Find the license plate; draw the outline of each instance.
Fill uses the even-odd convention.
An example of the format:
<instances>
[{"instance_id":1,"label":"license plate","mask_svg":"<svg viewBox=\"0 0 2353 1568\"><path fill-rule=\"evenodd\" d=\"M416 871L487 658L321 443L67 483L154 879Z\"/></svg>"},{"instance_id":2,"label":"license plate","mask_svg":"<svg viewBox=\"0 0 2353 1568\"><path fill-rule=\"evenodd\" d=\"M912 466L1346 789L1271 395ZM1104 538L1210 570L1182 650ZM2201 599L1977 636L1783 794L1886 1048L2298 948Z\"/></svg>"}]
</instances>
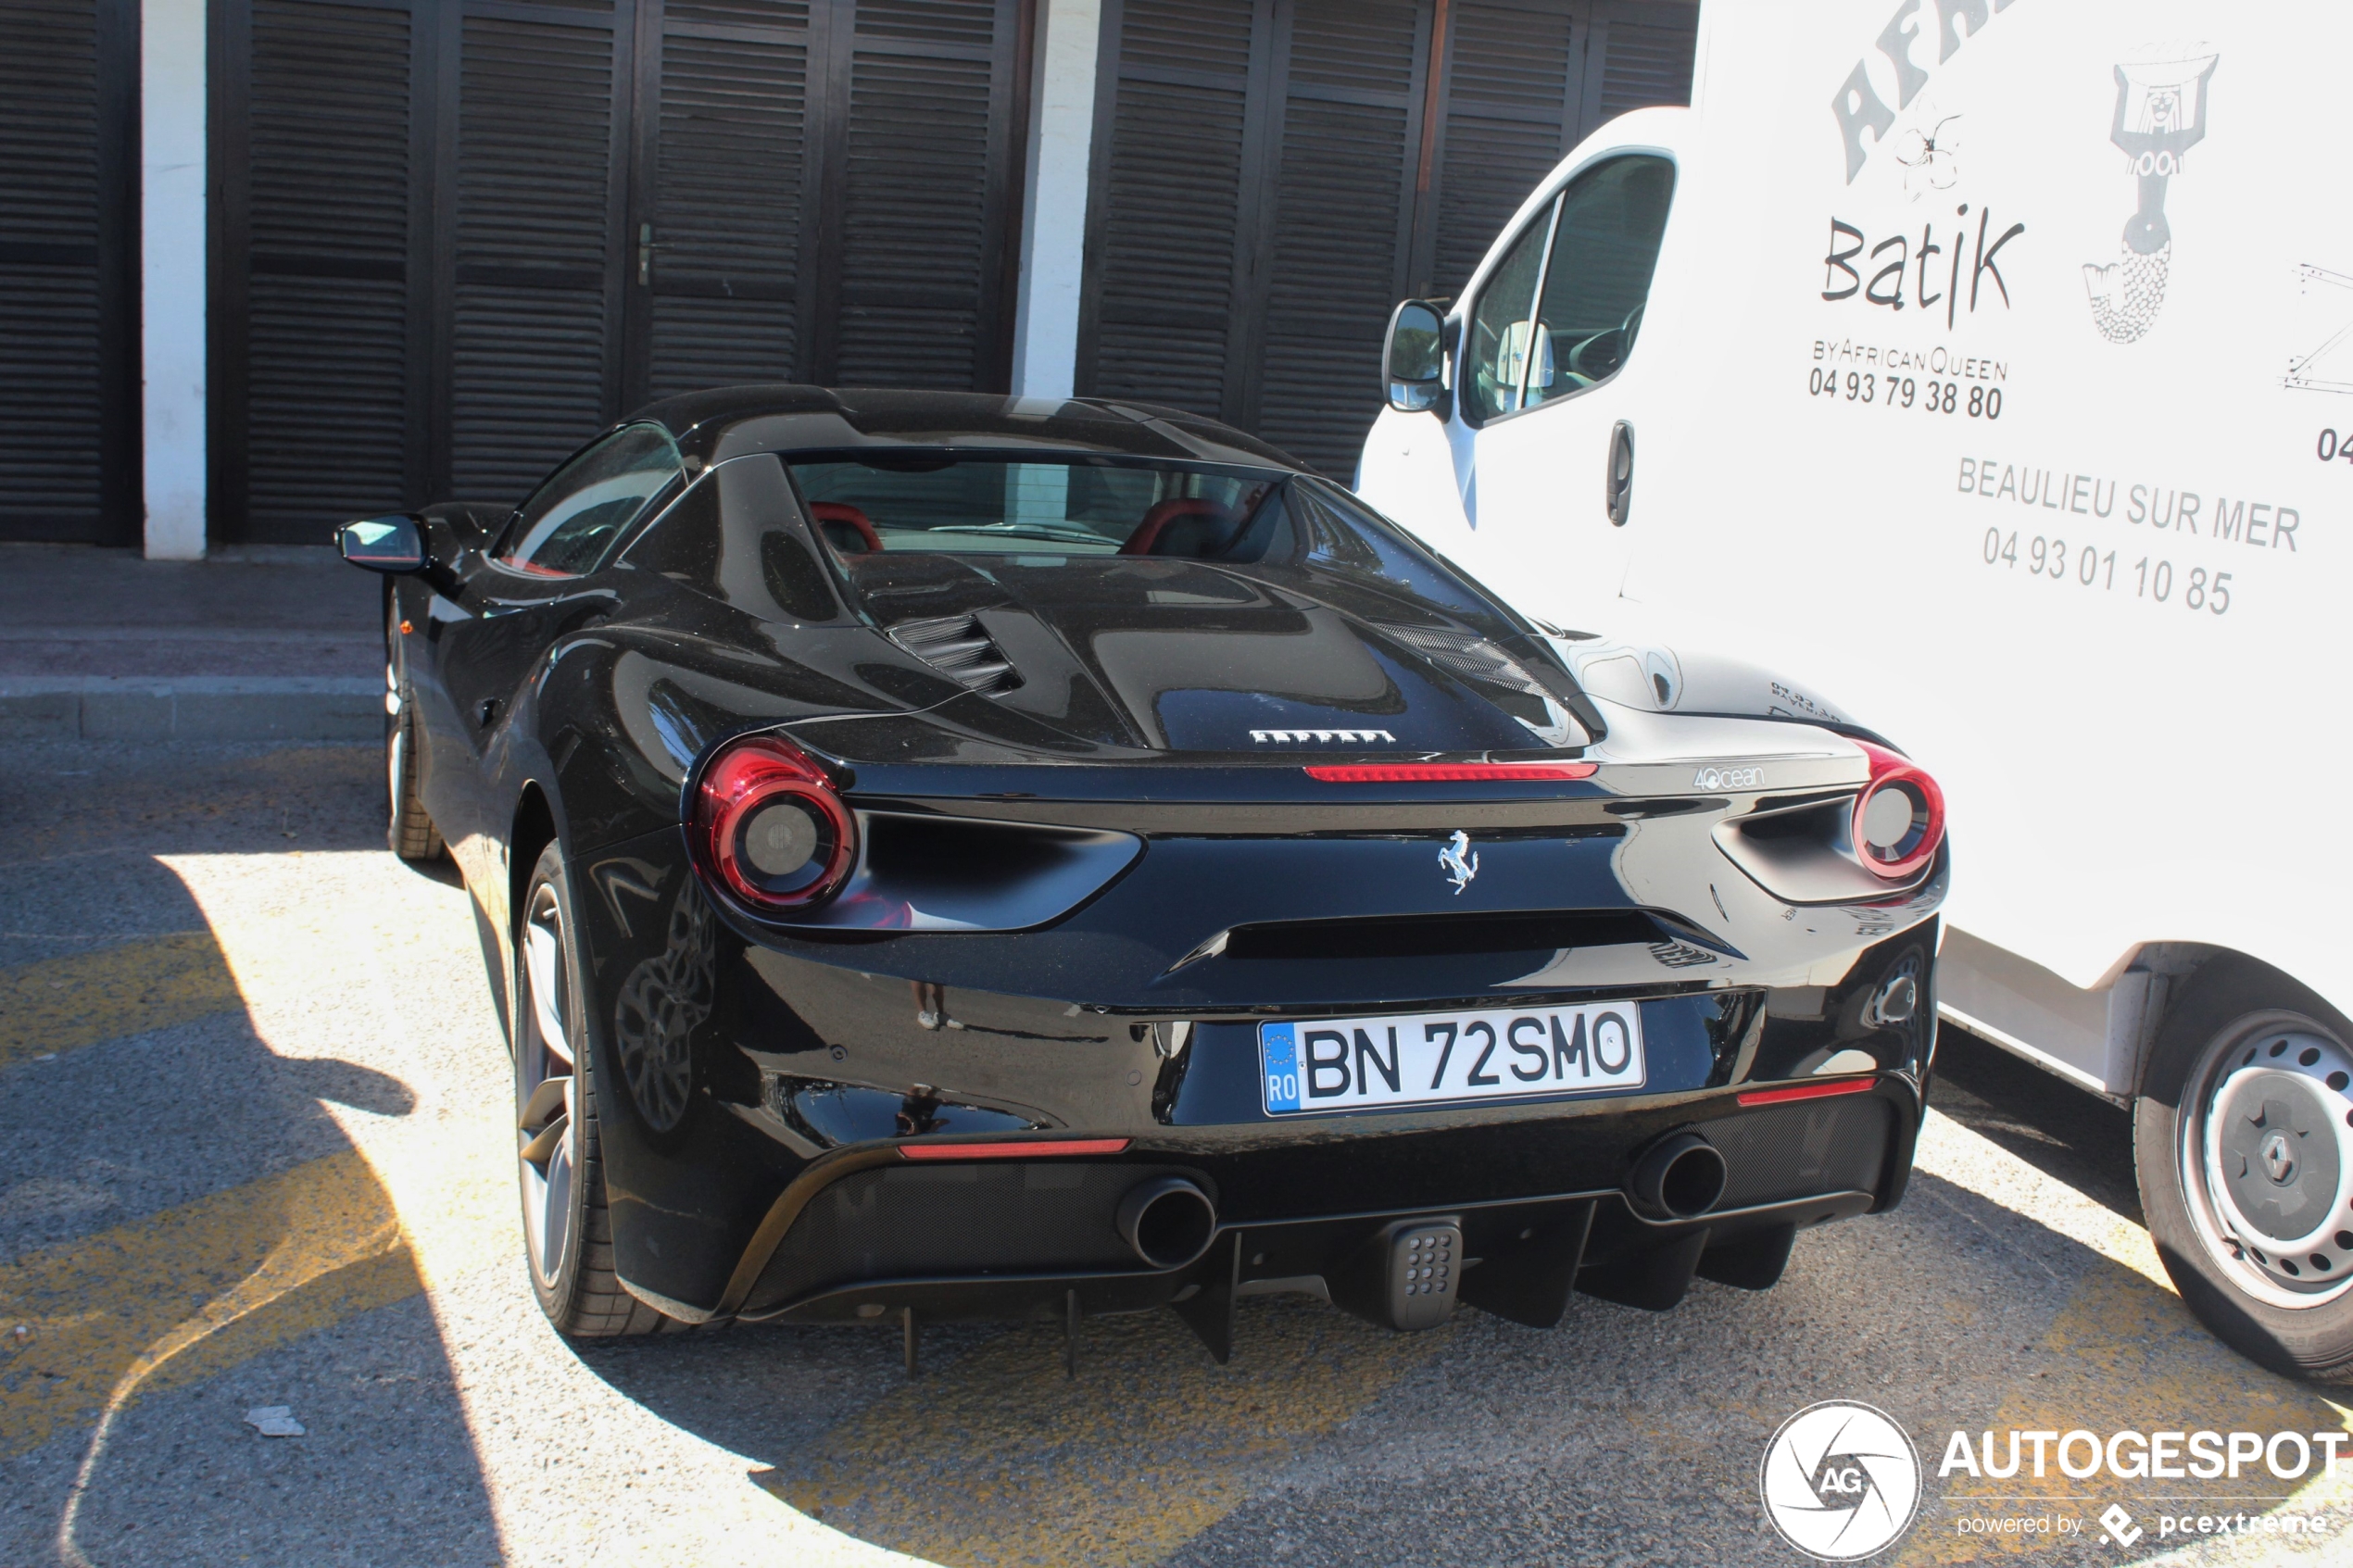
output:
<instances>
[{"instance_id":1,"label":"license plate","mask_svg":"<svg viewBox=\"0 0 2353 1568\"><path fill-rule=\"evenodd\" d=\"M1263 1101L1268 1115L1641 1088L1647 1078L1638 1005L1604 1002L1588 1006L1265 1023L1260 1026Z\"/></svg>"}]
</instances>

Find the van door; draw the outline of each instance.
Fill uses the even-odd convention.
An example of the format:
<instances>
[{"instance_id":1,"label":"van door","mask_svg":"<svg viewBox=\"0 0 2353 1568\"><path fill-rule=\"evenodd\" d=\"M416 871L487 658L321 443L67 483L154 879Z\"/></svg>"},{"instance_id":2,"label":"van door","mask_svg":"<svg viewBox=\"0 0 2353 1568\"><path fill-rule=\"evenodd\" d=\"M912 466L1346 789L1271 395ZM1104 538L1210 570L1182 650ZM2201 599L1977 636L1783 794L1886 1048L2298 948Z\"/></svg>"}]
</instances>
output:
<instances>
[{"instance_id":1,"label":"van door","mask_svg":"<svg viewBox=\"0 0 2353 1568\"><path fill-rule=\"evenodd\" d=\"M1466 311L1458 353L1456 417L1471 426L1471 482L1463 499L1473 569L1504 593L1526 595L1529 611L1590 630L1609 623L1639 523L1640 382L1629 365L1645 308L1675 183L1675 166L1664 156L1629 154L1588 166L1522 234Z\"/></svg>"}]
</instances>

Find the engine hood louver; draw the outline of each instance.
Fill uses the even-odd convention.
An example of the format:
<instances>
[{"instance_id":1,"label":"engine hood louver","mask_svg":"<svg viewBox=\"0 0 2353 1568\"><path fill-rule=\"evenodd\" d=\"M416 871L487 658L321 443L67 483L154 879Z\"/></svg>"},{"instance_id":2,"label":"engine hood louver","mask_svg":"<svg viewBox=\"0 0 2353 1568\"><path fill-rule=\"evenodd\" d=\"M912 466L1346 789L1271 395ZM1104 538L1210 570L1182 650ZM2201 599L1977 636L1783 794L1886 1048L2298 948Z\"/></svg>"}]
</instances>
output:
<instances>
[{"instance_id":1,"label":"engine hood louver","mask_svg":"<svg viewBox=\"0 0 2353 1568\"><path fill-rule=\"evenodd\" d=\"M975 693L991 696L1012 691L1023 684L1021 677L974 615L965 614L902 621L887 628L888 636L906 651L944 672Z\"/></svg>"}]
</instances>

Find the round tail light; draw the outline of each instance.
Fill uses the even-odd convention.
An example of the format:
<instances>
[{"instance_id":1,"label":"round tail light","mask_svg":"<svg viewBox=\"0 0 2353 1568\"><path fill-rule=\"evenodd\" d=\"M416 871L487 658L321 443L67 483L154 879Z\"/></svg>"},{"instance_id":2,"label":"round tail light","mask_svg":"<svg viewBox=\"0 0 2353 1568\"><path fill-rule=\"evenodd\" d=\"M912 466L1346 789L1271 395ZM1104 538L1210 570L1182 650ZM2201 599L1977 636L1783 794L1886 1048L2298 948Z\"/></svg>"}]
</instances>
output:
<instances>
[{"instance_id":1,"label":"round tail light","mask_svg":"<svg viewBox=\"0 0 2353 1568\"><path fill-rule=\"evenodd\" d=\"M847 880L857 856L856 821L825 774L799 749L774 736L753 736L729 744L705 767L697 790L694 830L706 869L736 897L756 910L779 911L810 908L835 895Z\"/></svg>"},{"instance_id":2,"label":"round tail light","mask_svg":"<svg viewBox=\"0 0 2353 1568\"><path fill-rule=\"evenodd\" d=\"M1850 829L1856 854L1866 869L1891 881L1910 876L1926 867L1933 858L1944 834L1944 804L1940 787L1927 772L1891 750L1857 741L1870 761L1871 779L1856 799Z\"/></svg>"}]
</instances>

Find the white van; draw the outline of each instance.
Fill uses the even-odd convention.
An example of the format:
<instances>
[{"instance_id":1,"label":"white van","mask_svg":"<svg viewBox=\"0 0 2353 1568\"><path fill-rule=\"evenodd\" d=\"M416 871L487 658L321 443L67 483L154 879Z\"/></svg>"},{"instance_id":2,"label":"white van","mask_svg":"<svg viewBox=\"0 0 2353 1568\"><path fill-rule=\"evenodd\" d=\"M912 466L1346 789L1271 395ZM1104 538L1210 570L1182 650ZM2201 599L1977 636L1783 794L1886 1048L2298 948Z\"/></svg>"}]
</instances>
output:
<instances>
[{"instance_id":1,"label":"white van","mask_svg":"<svg viewBox=\"0 0 2353 1568\"><path fill-rule=\"evenodd\" d=\"M1613 639L1573 638L1604 697L1684 710L1729 702L1867 725L1895 739L1944 784L1957 848L1939 987L1945 1018L2133 1109L2146 1218L2183 1297L2222 1337L2275 1369L2353 1377L2353 832L2322 796L2350 777L2342 637L2353 621L2353 207L2329 194L2335 146L2322 119L2353 43L2353 11L2337 6L2208 6L2118 0L1707 0L1691 109L1642 109L1603 127L1531 194L1456 301L1401 306L1389 342L1389 404L1364 448L1359 492L1545 621ZM1696 678L1699 648L1785 673L1751 676Z\"/></svg>"}]
</instances>

